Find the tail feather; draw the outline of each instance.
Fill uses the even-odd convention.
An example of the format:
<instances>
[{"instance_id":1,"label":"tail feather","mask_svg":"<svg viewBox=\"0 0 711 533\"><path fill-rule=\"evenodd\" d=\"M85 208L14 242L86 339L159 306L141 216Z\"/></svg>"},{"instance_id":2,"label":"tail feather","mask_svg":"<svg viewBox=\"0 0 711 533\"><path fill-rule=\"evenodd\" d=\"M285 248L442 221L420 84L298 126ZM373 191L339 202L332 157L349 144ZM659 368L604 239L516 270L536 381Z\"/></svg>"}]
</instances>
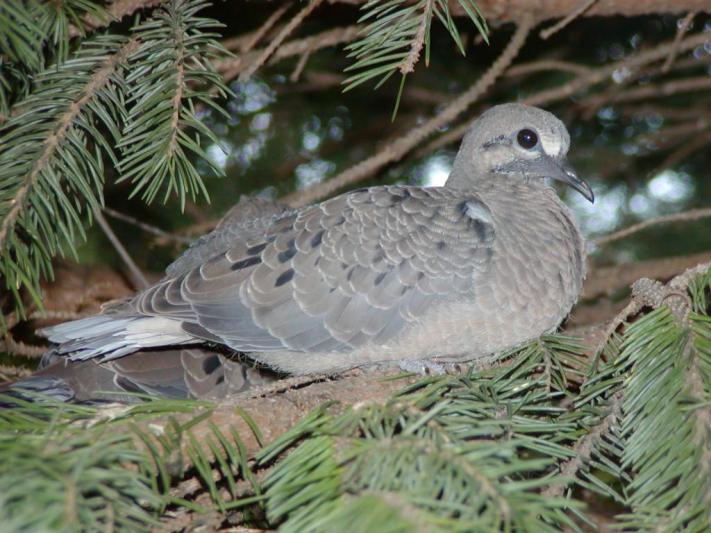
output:
<instances>
[{"instance_id":1,"label":"tail feather","mask_svg":"<svg viewBox=\"0 0 711 533\"><path fill-rule=\"evenodd\" d=\"M84 360L97 358L101 361L107 361L127 355L140 349L170 345L180 345L198 342L198 340L186 333L181 326L181 321L162 317L98 315L57 325L40 330L39 333L45 336L52 342L59 345L53 350L58 354L67 356L72 360Z\"/></svg>"}]
</instances>

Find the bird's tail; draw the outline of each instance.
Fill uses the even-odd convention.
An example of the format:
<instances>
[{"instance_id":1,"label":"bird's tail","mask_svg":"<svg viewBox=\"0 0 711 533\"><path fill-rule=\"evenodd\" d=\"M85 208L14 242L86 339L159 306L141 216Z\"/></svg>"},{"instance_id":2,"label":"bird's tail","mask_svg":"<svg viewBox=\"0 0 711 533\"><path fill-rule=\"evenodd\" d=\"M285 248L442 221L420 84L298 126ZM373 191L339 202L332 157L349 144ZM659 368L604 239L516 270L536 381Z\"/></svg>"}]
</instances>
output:
<instances>
[{"instance_id":1,"label":"bird's tail","mask_svg":"<svg viewBox=\"0 0 711 533\"><path fill-rule=\"evenodd\" d=\"M181 345L194 343L199 341L185 332L181 326L181 321L164 317L138 316L117 316L108 314L89 317L44 328L38 332L57 345L53 350L55 354L66 356L74 361L86 360L96 358L101 361L107 361L127 355L143 348L151 348L170 345Z\"/></svg>"}]
</instances>

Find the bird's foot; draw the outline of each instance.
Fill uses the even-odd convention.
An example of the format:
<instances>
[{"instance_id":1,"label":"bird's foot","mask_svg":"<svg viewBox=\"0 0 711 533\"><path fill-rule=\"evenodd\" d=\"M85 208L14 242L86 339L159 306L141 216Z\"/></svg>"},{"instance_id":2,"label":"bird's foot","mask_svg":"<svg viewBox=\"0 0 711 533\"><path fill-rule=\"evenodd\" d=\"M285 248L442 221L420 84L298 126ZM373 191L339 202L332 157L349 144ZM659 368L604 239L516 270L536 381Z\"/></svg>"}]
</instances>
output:
<instances>
[{"instance_id":1,"label":"bird's foot","mask_svg":"<svg viewBox=\"0 0 711 533\"><path fill-rule=\"evenodd\" d=\"M446 363L436 362L432 360L418 360L405 359L397 361L398 367L404 371L416 374L423 375L460 374L469 371L469 366L464 364L454 363Z\"/></svg>"}]
</instances>

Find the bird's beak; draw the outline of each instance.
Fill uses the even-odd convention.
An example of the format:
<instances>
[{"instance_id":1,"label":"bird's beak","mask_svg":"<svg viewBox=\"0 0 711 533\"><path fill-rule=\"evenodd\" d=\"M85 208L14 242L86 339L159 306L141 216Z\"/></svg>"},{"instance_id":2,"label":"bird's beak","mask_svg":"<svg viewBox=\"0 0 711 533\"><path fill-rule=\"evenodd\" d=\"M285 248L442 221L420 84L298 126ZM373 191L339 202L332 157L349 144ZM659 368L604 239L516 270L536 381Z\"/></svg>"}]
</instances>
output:
<instances>
[{"instance_id":1,"label":"bird's beak","mask_svg":"<svg viewBox=\"0 0 711 533\"><path fill-rule=\"evenodd\" d=\"M534 172L541 176L551 178L562 182L570 186L576 190L590 202L594 204L594 194L588 183L577 176L576 172L572 169L564 158L558 159L551 157L546 154L542 154L539 158L533 161Z\"/></svg>"}]
</instances>

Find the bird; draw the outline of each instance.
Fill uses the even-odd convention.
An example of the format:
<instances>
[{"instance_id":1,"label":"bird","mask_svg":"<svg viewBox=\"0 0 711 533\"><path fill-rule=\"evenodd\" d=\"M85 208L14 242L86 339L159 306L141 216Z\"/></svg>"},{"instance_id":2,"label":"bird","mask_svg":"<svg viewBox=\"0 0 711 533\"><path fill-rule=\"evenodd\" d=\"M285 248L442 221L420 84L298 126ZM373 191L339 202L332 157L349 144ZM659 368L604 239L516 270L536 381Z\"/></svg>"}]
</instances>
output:
<instances>
[{"instance_id":1,"label":"bird","mask_svg":"<svg viewBox=\"0 0 711 533\"><path fill-rule=\"evenodd\" d=\"M356 367L396 364L441 364L487 360L501 352L555 330L577 302L585 275L585 243L574 217L552 186L554 181L563 182L594 203L593 190L566 162L571 139L564 124L548 111L516 102L493 106L473 121L453 162L451 174L443 186L379 185L352 190L309 206L293 208L265 199L242 199L212 232L195 241L167 270L162 280L125 301L108 306L101 314L49 327L40 332L52 342L51 356L106 365L139 351L149 366L152 350L171 348L179 351L205 345L226 347L276 371L296 375L339 372Z\"/></svg>"}]
</instances>

